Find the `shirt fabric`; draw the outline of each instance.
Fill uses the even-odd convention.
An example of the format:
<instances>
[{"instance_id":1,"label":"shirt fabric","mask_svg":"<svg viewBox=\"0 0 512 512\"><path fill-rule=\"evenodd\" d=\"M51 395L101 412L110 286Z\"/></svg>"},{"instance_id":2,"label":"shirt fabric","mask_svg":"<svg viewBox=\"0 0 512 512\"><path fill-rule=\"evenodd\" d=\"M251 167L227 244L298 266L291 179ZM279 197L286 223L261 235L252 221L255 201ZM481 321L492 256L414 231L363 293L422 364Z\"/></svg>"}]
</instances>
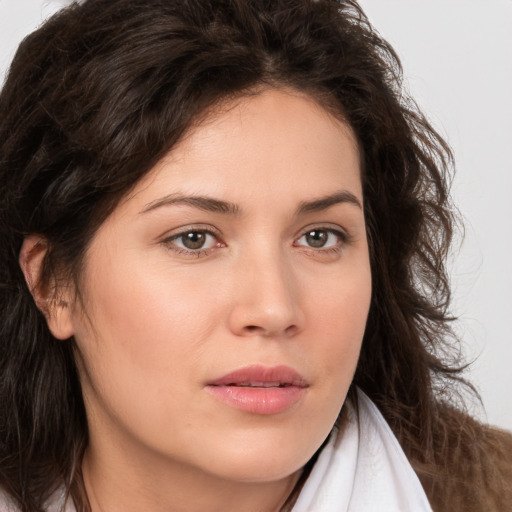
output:
<instances>
[{"instance_id":1,"label":"shirt fabric","mask_svg":"<svg viewBox=\"0 0 512 512\"><path fill-rule=\"evenodd\" d=\"M419 480L392 431L382 415L370 399L362 391L357 390L357 409L347 401L347 418L339 430L332 433L328 443L321 452L291 512L431 512L432 510Z\"/></svg>"}]
</instances>

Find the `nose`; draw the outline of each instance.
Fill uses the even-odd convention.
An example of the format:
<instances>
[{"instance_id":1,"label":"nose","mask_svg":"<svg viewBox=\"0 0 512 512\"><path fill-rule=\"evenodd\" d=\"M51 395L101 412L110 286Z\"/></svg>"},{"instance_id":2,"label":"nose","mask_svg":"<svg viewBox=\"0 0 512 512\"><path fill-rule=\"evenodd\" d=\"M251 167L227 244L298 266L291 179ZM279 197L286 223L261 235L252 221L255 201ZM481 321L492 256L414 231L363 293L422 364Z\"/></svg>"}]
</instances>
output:
<instances>
[{"instance_id":1,"label":"nose","mask_svg":"<svg viewBox=\"0 0 512 512\"><path fill-rule=\"evenodd\" d=\"M239 262L238 269L235 273L233 305L230 313L229 322L231 331L239 336L282 337L289 337L295 335L303 329L305 319L300 297L300 283L291 266L281 254L275 253L252 255L252 257Z\"/></svg>"}]
</instances>

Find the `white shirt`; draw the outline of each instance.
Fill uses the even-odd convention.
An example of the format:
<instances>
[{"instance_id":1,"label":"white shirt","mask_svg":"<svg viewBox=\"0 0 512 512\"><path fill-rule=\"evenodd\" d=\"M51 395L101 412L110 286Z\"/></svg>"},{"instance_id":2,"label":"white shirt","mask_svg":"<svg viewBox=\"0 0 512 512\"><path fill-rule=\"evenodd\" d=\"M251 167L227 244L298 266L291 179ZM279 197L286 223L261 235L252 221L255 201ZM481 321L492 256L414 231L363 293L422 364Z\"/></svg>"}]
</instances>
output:
<instances>
[{"instance_id":1,"label":"white shirt","mask_svg":"<svg viewBox=\"0 0 512 512\"><path fill-rule=\"evenodd\" d=\"M377 408L365 394L358 389L358 413L353 405L347 402L347 418L339 431L334 431L328 443L322 451L292 510L294 512L431 512L432 510L419 480L392 431Z\"/></svg>"}]
</instances>

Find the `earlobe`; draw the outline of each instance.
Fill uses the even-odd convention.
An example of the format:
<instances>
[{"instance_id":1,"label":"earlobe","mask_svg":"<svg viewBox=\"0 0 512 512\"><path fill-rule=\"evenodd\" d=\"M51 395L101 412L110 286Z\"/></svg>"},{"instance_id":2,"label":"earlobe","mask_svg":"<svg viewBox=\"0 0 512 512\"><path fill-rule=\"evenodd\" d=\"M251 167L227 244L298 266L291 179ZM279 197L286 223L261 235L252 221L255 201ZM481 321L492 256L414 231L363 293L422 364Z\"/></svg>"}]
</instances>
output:
<instances>
[{"instance_id":1,"label":"earlobe","mask_svg":"<svg viewBox=\"0 0 512 512\"><path fill-rule=\"evenodd\" d=\"M48 243L45 237L38 235L30 235L25 238L20 251L19 258L19 263L24 276L35 303L38 308L45 316L49 329L54 336L59 339L69 339L74 333L70 298L66 297L67 292L61 289L53 282L42 282L43 267L48 248Z\"/></svg>"}]
</instances>

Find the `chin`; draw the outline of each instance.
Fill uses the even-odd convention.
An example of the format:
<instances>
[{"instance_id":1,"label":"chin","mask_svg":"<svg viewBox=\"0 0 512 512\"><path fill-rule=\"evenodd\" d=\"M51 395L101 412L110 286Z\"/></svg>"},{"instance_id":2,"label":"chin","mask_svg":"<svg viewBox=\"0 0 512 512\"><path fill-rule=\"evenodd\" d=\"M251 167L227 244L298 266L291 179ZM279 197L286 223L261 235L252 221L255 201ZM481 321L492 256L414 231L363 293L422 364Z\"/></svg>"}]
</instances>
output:
<instances>
[{"instance_id":1,"label":"chin","mask_svg":"<svg viewBox=\"0 0 512 512\"><path fill-rule=\"evenodd\" d=\"M309 438L306 443L302 438L298 439L294 435L289 435L285 438L277 439L273 436L258 440L253 436L246 442L237 444L232 438L228 447L224 446L223 453L211 454L209 473L213 473L222 478L233 481L260 483L280 480L286 478L300 470L311 458L323 442L312 444Z\"/></svg>"},{"instance_id":2,"label":"chin","mask_svg":"<svg viewBox=\"0 0 512 512\"><path fill-rule=\"evenodd\" d=\"M219 468L215 473L217 477L220 477L226 480L244 483L261 483L276 482L287 478L301 470L304 465L308 462L309 458L300 461L294 460L287 460L283 458L275 461L263 460L259 459L254 461L242 461L238 464L233 461L229 464Z\"/></svg>"}]
</instances>

